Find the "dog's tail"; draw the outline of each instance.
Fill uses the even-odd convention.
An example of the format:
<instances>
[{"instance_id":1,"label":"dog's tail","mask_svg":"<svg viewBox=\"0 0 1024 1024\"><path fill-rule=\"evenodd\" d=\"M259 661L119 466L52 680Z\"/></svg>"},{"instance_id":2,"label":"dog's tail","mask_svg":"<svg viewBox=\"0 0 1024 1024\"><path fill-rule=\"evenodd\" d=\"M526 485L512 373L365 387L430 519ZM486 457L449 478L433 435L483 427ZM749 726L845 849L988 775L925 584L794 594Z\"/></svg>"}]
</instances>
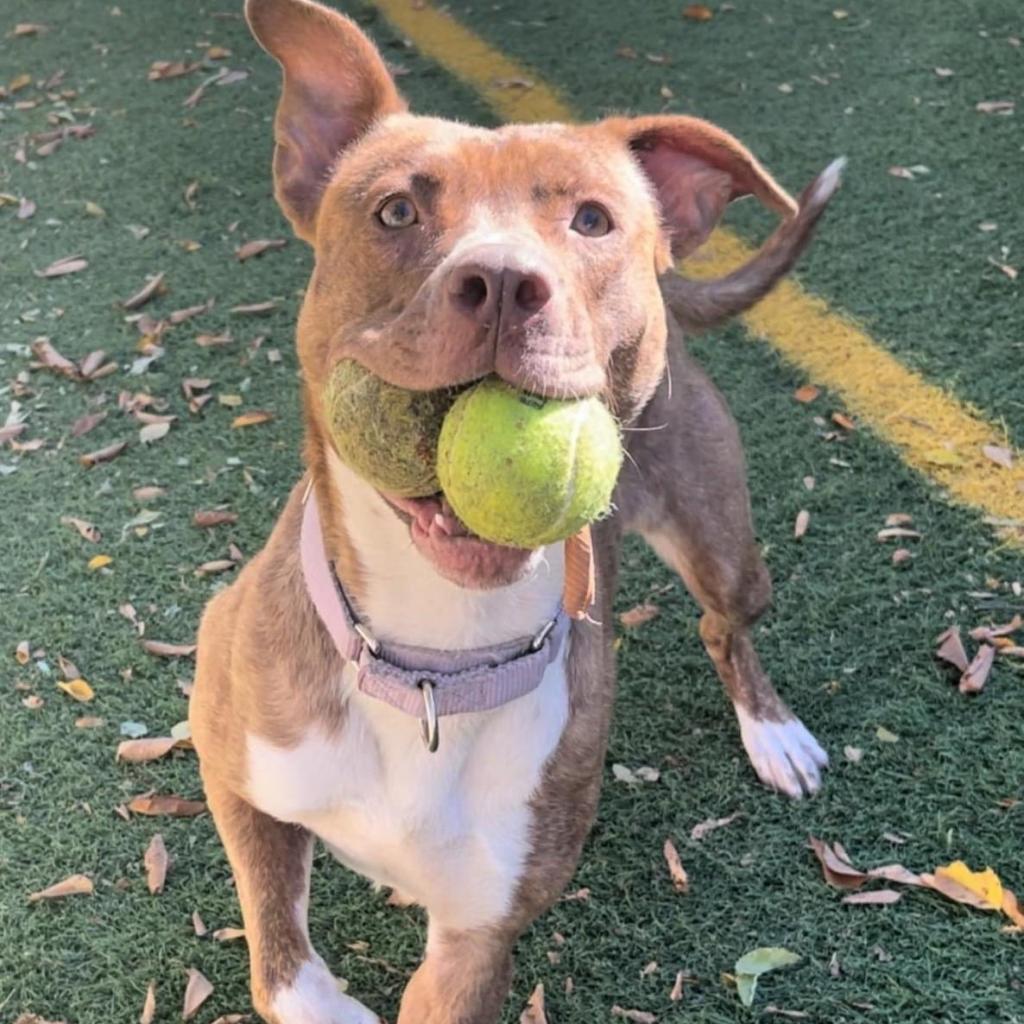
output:
<instances>
[{"instance_id":1,"label":"dog's tail","mask_svg":"<svg viewBox=\"0 0 1024 1024\"><path fill-rule=\"evenodd\" d=\"M793 266L809 241L815 225L838 188L847 159L840 157L832 162L801 194L797 213L777 229L754 257L741 267L721 278L706 280L693 279L670 273L660 281L665 301L686 331L699 331L715 326L748 309L767 294Z\"/></svg>"}]
</instances>

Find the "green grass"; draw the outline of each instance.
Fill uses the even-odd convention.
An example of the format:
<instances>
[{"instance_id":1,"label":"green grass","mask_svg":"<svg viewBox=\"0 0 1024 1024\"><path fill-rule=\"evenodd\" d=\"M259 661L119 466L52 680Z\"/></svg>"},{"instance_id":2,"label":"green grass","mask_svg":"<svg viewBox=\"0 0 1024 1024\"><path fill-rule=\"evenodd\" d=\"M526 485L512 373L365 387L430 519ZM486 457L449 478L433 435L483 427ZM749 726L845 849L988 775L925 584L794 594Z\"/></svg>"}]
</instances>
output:
<instances>
[{"instance_id":1,"label":"green grass","mask_svg":"<svg viewBox=\"0 0 1024 1024\"><path fill-rule=\"evenodd\" d=\"M159 1022L177 1019L187 966L203 969L217 989L197 1020L248 1008L244 947L195 938L189 916L197 909L211 927L239 923L228 868L209 819L121 821L112 808L148 788L199 796L194 754L142 767L114 764L119 722L140 719L158 736L187 715L177 681L191 677L192 664L149 658L116 608L132 601L154 639L190 640L203 604L224 580L195 578L193 568L237 543L247 555L257 550L301 465L293 321L311 257L299 242L240 266L232 253L242 239L287 235L270 195L269 146L278 72L249 39L233 5L124 4L121 17L96 0L51 5L7 0L0 31L19 21L46 21L53 30L38 38L0 39L0 79L63 70L98 132L26 167L12 158L21 134L45 129L49 102L25 111L0 102L0 191L34 199L39 211L25 222L0 209L0 375L4 414L31 340L44 333L69 357L105 347L121 369L101 382L79 385L36 371L20 401L43 451L0 454L0 695L0 1022L29 1010L78 1024L133 1018L150 979L158 980ZM696 607L640 544L628 545L620 609L659 591L660 618L622 639L619 706L608 761L660 766L662 782L634 790L608 780L596 827L573 884L591 888L591 901L559 904L521 942L510 1023L535 983L545 981L552 1024L593 1024L616 1004L702 1024L752 1020L771 1002L828 1022L1024 1022L1021 939L1000 934L997 919L915 891L891 909L841 907L804 844L808 833L841 840L864 865L898 859L918 870L960 857L1023 890L1022 809L1001 810L996 801L1022 796L1024 677L1002 662L979 699L963 699L931 658L932 639L946 624L1006 619L1023 604L1008 588L1021 574L1019 554L1001 549L975 515L953 508L866 431L829 442L813 418L837 407L827 394L808 408L790 399L799 376L735 328L694 346L728 397L745 434L758 528L777 587L775 607L757 631L764 664L835 758L821 796L791 805L757 786L696 633ZM844 22L805 0L741 8L702 27L680 21L677 4L586 4L579 10L524 0L503 9L460 10L476 28L553 80L582 108L659 108L658 85L669 82L682 102L733 127L793 186L839 150L853 156L849 183L802 272L805 282L862 317L898 354L1020 432L1020 292L983 259L1016 222L1009 172L1019 165L1019 121L929 106L937 95L964 104L1018 90L1021 53L1002 42L1020 15L1010 3L867 5ZM391 909L367 885L322 856L313 880L312 932L319 948L357 994L390 1017L422 945L420 915ZM147 307L156 316L215 296L216 309L166 335L166 354L138 378L127 374L138 335L115 304L162 269L171 291ZM394 38L370 12L358 7L390 59L408 68L400 83L419 109L488 122L478 100ZM150 61L197 56L201 39L232 48L229 66L251 70L246 82L211 90L193 113L180 104L207 71L170 82L146 82ZM765 979L753 1014L719 978L751 946L784 944L806 958L798 968ZM189 414L178 384L185 375L213 377L213 390L276 413L272 424L232 431L233 409L212 401L200 417ZM165 439L145 449L115 400L122 388L162 397L179 419ZM909 568L895 570L874 534L892 511L910 512L924 534ZM140 858L153 832L162 831L174 859L166 892L147 894ZM95 896L29 907L24 896L76 871L96 878ZM98 694L86 709L55 689L57 654L72 657ZM145 537L121 527L140 511L131 489L152 482L169 489ZM690 896L673 894L660 854L671 834L693 879ZM706 33L668 68L611 58L616 45L672 52ZM201 532L189 525L193 511L224 503L240 514L237 526ZM122 438L134 443L120 460L85 471L76 456ZM46 281L32 272L74 252L91 260L85 273ZM740 810L744 817L698 844L688 838L694 823ZM277 297L279 310L261 321L230 316L229 306ZM105 536L93 546L58 521L67 513L95 521ZM70 422L97 406L110 416L86 438L70 438ZM46 650L45 664L19 667L12 654L20 639ZM923 182L889 178L889 162L933 167ZM666 997L678 969L700 978L676 1007ZM200 349L194 336L231 329L234 343ZM835 64L844 76L826 89L806 79ZM813 512L804 542L790 539L799 508ZM114 557L109 573L90 573L85 562L98 551ZM106 727L81 731L73 722L83 712L103 716ZM932 80L932 63L956 68L953 81ZM995 240L977 234L980 219L1000 222ZM859 766L842 759L845 744L865 749ZM196 209L182 199L189 182L200 182ZM880 724L901 736L895 745L874 738ZM22 705L29 692L46 699L39 711ZM102 205L105 217L88 216L85 200ZM894 850L882 833L911 836ZM138 242L125 225L150 227Z\"/></svg>"}]
</instances>

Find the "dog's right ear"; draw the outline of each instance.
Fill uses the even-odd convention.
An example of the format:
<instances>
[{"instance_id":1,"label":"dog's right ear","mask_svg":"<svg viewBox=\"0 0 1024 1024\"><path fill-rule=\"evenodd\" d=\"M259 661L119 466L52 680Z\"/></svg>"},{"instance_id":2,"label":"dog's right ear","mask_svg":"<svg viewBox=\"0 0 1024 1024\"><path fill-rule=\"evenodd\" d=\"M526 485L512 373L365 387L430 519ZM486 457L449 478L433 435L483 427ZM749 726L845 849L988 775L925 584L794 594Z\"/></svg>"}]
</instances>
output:
<instances>
[{"instance_id":1,"label":"dog's right ear","mask_svg":"<svg viewBox=\"0 0 1024 1024\"><path fill-rule=\"evenodd\" d=\"M407 109L377 49L352 20L312 0L246 0L245 13L250 27L259 44L279 62L284 72L283 87L275 118L275 146L273 164L276 197L298 236L313 243L318 206L331 168L341 151L361 136L378 118Z\"/></svg>"}]
</instances>

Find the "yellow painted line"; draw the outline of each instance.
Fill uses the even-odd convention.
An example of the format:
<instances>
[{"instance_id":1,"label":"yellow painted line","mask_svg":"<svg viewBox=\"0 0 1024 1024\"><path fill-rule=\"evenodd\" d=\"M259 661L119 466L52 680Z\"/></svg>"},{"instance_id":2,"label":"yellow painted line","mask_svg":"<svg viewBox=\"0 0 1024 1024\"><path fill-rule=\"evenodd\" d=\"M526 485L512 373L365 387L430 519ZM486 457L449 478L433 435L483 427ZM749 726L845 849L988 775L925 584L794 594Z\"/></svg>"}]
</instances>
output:
<instances>
[{"instance_id":1,"label":"yellow painted line","mask_svg":"<svg viewBox=\"0 0 1024 1024\"><path fill-rule=\"evenodd\" d=\"M906 367L856 325L790 279L742 318L749 332L772 345L813 380L840 395L848 411L901 453L905 462L940 485L955 500L975 507L994 519L1024 521L1024 453L1015 451L1012 469L1000 467L983 453L983 446L1009 447L1005 431L958 399ZM412 0L373 0L389 21L421 51L478 92L504 121L575 121L571 107L532 71L505 56L446 13ZM704 276L723 274L748 260L756 251L732 231L719 228L689 270ZM527 89L515 82L532 82Z\"/></svg>"}]
</instances>

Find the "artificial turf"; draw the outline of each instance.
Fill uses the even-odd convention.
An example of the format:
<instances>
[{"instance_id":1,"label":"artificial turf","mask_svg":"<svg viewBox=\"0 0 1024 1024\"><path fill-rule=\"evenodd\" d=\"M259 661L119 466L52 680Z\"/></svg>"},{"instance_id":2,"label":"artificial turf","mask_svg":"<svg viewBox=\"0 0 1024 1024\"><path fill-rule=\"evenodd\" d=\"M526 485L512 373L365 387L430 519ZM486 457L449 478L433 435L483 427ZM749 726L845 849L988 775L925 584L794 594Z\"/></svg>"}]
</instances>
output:
<instances>
[{"instance_id":1,"label":"artificial turf","mask_svg":"<svg viewBox=\"0 0 1024 1024\"><path fill-rule=\"evenodd\" d=\"M194 754L134 767L113 762L120 722L143 721L156 736L187 716L180 688L193 664L148 656L117 606L131 601L155 640L190 641L203 604L226 578L196 578L193 569L237 544L247 556L258 548L301 465L293 320L311 257L299 242L240 265L232 253L242 240L288 235L269 193L270 122L279 74L248 37L235 5L127 4L6 0L0 33L20 22L46 22L45 35L0 38L0 80L64 72L72 118L96 124L97 135L18 162L19 141L58 109L33 85L0 102L0 191L36 201L30 220L0 208L0 397L28 413L26 437L47 439L39 452L0 451L0 694L0 1021L30 1010L50 1019L89 1024L137 1015L149 980L158 982L158 1021L177 1018L187 967L201 968L216 988L196 1020L247 1009L245 947L195 937L189 917L197 909L211 927L239 923L227 865L209 819L118 819L114 806L149 789L199 796ZM744 432L758 529L776 585L776 604L756 633L764 664L834 757L820 797L793 805L757 786L696 633L696 606L640 544L628 545L619 609L653 597L660 617L621 638L619 704L607 762L660 767L661 781L637 787L610 781L573 887L590 889L590 899L560 903L523 938L506 1022L515 1021L532 986L545 982L551 1024L608 1021L613 1004L701 1024L748 1020L772 1004L827 1022L1024 1021L1022 939L1000 933L997 918L915 891L891 908L843 907L804 845L808 833L842 841L863 865L898 860L918 870L959 858L996 867L1008 885L1024 890L1024 807L999 804L1022 796L1024 676L1001 660L980 697L964 699L932 659L933 637L948 624L1004 620L1023 605L1009 585L1021 579L1019 552L1001 546L975 513L951 507L864 428L837 440L815 420L840 407L828 394L805 406L790 397L801 378L735 327L693 345L728 398ZM852 157L848 183L800 274L808 285L857 315L900 356L1022 435L1019 288L984 261L1011 241L1016 208L1007 176L1019 162L1019 118L976 114L972 102L1019 91L1021 52L1005 39L1023 27L1012 3L865 4L843 19L811 0L735 5L702 25L683 21L679 4L628 2L564 6L525 1L455 9L473 28L556 83L580 110L659 109L668 83L683 110L708 114L737 132L793 188L839 150ZM420 914L392 907L323 855L314 874L311 930L318 948L358 996L389 1018L422 946ZM487 123L492 118L476 97L398 40L371 8L350 6L404 73L399 82L418 109ZM161 270L170 291L145 308L155 316L216 297L214 310L165 334L165 353L138 377L128 374L139 336L116 304ZM21 395L30 341L43 334L71 358L105 347L120 369L88 385L34 371ZM798 968L766 978L752 1015L721 976L749 947L780 944L805 958ZM120 390L157 395L179 417L164 440L141 446L136 422L116 409ZM909 564L897 569L875 535L890 512L910 513L922 534ZM165 893L146 892L141 856L153 832L162 831L173 859ZM29 906L25 895L77 871L95 878L95 895ZM180 80L146 81L152 60L199 59L211 43L233 53ZM56 688L58 653L72 659L97 692L92 705L76 705ZM244 400L190 414L179 387L184 376L212 377L212 393ZM243 82L210 88L194 111L181 103L218 62L250 73ZM692 879L688 896L672 891L661 854L665 837L673 836ZM224 503L240 515L237 525L198 531L191 514ZM133 442L121 458L86 471L77 456L122 438ZM32 272L75 252L91 263L83 273L45 280ZM689 839L693 824L740 810L742 817L699 842ZM92 545L59 521L63 514L92 520L104 534ZM276 298L280 306L264 319L229 314L230 306ZM71 422L100 407L110 415L86 437L70 437ZM232 418L256 407L276 414L271 423L234 431ZM695 978L679 1004L667 1000L677 969ZM915 182L887 175L889 164L930 166ZM125 526L143 507L160 513L141 536ZM167 496L140 506L133 487L160 483ZM47 653L20 667L13 650L22 639ZM194 337L228 330L231 343L203 349ZM809 534L791 538L798 509L812 512ZM754 234L764 223L743 210L734 222ZM107 571L85 567L97 552L113 556ZM75 728L84 713L106 719L101 728ZM865 751L859 765L843 758L847 744ZM636 47L638 60L614 57L620 44ZM646 53L672 53L671 65L647 62ZM808 76L841 72L825 87ZM939 80L932 64L957 71Z\"/></svg>"}]
</instances>

